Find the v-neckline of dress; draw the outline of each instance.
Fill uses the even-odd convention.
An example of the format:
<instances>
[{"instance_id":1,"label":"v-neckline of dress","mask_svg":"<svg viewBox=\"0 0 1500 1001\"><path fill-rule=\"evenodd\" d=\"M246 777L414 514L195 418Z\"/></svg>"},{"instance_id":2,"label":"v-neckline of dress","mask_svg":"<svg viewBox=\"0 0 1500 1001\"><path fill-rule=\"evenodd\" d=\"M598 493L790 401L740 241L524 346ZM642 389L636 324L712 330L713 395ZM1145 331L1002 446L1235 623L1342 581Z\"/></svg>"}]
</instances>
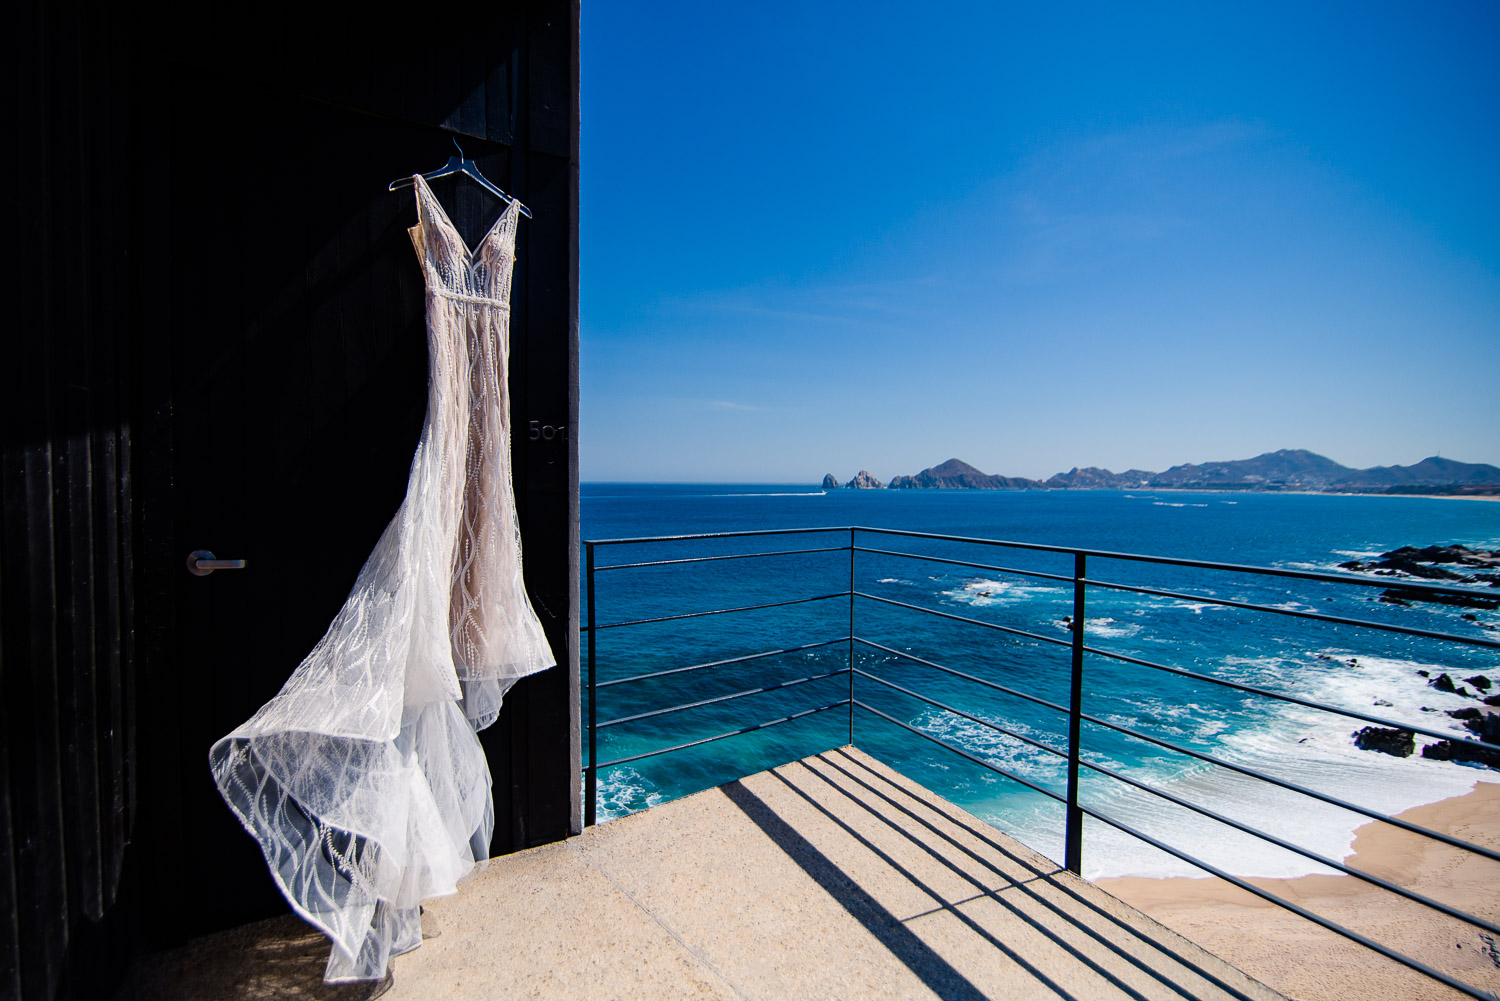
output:
<instances>
[{"instance_id":1,"label":"v-neckline of dress","mask_svg":"<svg viewBox=\"0 0 1500 1001\"><path fill-rule=\"evenodd\" d=\"M450 231L471 265L478 263L495 234L501 231L502 227L515 213L516 201L512 199L479 241L475 248L470 248L455 225L448 216L440 201L432 191L425 178L419 174L413 174L414 182L420 192L425 192L425 196L436 220Z\"/></svg>"}]
</instances>

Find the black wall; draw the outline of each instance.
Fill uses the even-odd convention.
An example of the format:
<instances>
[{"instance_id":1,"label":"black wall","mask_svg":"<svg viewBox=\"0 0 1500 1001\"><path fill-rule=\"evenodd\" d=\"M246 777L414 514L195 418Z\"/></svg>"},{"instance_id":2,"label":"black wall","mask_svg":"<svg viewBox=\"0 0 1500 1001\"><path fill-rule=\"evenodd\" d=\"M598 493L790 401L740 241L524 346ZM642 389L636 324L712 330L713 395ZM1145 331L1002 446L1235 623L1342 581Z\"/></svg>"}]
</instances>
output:
<instances>
[{"instance_id":1,"label":"black wall","mask_svg":"<svg viewBox=\"0 0 1500 1001\"><path fill-rule=\"evenodd\" d=\"M421 278L405 228L414 222L411 192L386 193L389 180L443 164L455 135L491 178L534 210L521 224L512 311L512 447L528 587L560 664L514 688L498 723L482 735L496 786L496 854L561 838L579 827L577 683L577 5L540 2L376 23L183 9L141 18L101 5L25 5L7 27L4 184L12 229L0 387L0 997L95 997L121 974L134 952L284 910L255 845L219 800L206 766L207 746L270 698L322 632L401 498L427 398ZM434 187L472 243L503 207L464 181ZM249 561L246 570L189 576L184 559L195 548ZM567 431L532 441L530 421Z\"/></svg>"}]
</instances>

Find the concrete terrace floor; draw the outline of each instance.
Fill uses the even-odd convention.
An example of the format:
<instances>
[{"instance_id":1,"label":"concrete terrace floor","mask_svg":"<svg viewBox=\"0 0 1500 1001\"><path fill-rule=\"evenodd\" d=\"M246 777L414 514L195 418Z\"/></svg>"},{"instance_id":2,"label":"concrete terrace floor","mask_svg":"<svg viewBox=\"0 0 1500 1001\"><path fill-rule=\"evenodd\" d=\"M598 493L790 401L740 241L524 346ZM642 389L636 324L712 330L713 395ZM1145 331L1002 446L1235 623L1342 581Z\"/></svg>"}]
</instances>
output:
<instances>
[{"instance_id":1,"label":"concrete terrace floor","mask_svg":"<svg viewBox=\"0 0 1500 1001\"><path fill-rule=\"evenodd\" d=\"M440 935L396 961L387 1001L535 998L642 999L1075 999L1280 999L1278 994L1104 892L1069 873L851 746L827 752L590 829L579 837L494 860L455 895L428 908ZM321 985L327 942L294 918L280 918L206 938L142 963L120 998L322 998L333 1001L369 996L369 989Z\"/></svg>"}]
</instances>

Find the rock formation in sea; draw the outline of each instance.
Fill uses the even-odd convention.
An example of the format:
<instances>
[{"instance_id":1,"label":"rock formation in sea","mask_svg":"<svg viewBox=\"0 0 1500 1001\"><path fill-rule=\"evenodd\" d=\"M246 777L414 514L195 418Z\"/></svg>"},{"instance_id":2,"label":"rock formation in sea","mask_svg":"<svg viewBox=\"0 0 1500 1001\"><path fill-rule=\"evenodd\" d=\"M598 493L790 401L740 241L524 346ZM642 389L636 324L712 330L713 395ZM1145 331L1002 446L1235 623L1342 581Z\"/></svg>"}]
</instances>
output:
<instances>
[{"instance_id":1,"label":"rock formation in sea","mask_svg":"<svg viewBox=\"0 0 1500 1001\"><path fill-rule=\"evenodd\" d=\"M1431 545L1421 548L1406 546L1384 553L1374 560L1353 560L1338 564L1341 568L1380 576L1413 578L1500 588L1500 550L1488 551L1473 549L1460 545ZM1427 602L1492 611L1500 609L1500 597L1492 598L1484 595L1432 594L1408 587L1394 586L1383 591L1380 600L1391 604L1409 605L1415 602Z\"/></svg>"},{"instance_id":2,"label":"rock formation in sea","mask_svg":"<svg viewBox=\"0 0 1500 1001\"><path fill-rule=\"evenodd\" d=\"M844 485L844 489L882 489L882 482L871 475L868 471L861 469L858 474Z\"/></svg>"},{"instance_id":3,"label":"rock formation in sea","mask_svg":"<svg viewBox=\"0 0 1500 1001\"><path fill-rule=\"evenodd\" d=\"M1377 751L1399 757L1408 757L1415 751L1414 731L1405 729L1387 728L1368 726L1352 733L1355 743L1360 749Z\"/></svg>"},{"instance_id":4,"label":"rock formation in sea","mask_svg":"<svg viewBox=\"0 0 1500 1001\"><path fill-rule=\"evenodd\" d=\"M913 476L895 476L889 484L889 489L1029 489L1041 487L1041 482L1025 478L986 474L956 458L952 458L936 466L925 469Z\"/></svg>"},{"instance_id":5,"label":"rock formation in sea","mask_svg":"<svg viewBox=\"0 0 1500 1001\"><path fill-rule=\"evenodd\" d=\"M1428 685L1438 691L1452 694L1471 695L1466 689L1456 685L1451 677L1446 673L1440 673L1437 677L1429 681Z\"/></svg>"},{"instance_id":6,"label":"rock formation in sea","mask_svg":"<svg viewBox=\"0 0 1500 1001\"><path fill-rule=\"evenodd\" d=\"M1422 748L1422 756L1430 759L1460 761L1483 764L1493 768L1500 768L1500 752L1461 741L1441 740ZM1490 744L1500 744L1500 713L1476 712L1471 717L1465 710L1462 723L1477 739ZM1449 715L1458 718L1456 713L1450 711Z\"/></svg>"},{"instance_id":7,"label":"rock formation in sea","mask_svg":"<svg viewBox=\"0 0 1500 1001\"><path fill-rule=\"evenodd\" d=\"M839 481L830 473L826 473L821 485L822 489L838 489L840 485Z\"/></svg>"}]
</instances>

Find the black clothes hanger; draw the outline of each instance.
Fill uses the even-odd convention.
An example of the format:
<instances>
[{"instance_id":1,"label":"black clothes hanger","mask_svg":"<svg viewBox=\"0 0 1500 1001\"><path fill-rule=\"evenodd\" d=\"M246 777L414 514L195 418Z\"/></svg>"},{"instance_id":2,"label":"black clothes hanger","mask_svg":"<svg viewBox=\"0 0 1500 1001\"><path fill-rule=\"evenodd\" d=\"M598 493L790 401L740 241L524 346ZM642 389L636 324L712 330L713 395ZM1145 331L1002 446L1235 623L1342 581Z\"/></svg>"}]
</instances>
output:
<instances>
[{"instance_id":1,"label":"black clothes hanger","mask_svg":"<svg viewBox=\"0 0 1500 1001\"><path fill-rule=\"evenodd\" d=\"M508 203L515 203L520 213L529 219L532 215L531 211L524 205L487 179L482 173L474 161L465 157L455 137L451 137L459 156L450 156L447 163L442 167L421 175L426 179L430 180L456 173L461 173L469 177L486 190ZM414 185L412 177L408 176L393 181L387 186L390 192Z\"/></svg>"}]
</instances>

